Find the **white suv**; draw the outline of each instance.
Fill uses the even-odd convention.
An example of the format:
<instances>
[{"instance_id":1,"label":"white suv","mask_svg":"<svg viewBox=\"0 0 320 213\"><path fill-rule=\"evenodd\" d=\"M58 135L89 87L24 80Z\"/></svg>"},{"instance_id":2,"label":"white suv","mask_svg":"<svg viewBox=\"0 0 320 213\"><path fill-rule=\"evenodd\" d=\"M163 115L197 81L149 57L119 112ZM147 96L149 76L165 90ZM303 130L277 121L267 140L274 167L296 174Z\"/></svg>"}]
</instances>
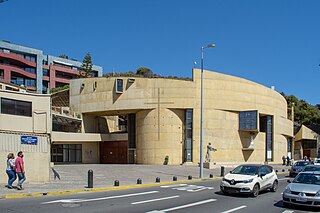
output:
<instances>
[{"instance_id":1,"label":"white suv","mask_svg":"<svg viewBox=\"0 0 320 213\"><path fill-rule=\"evenodd\" d=\"M278 187L278 178L274 170L271 166L265 165L240 165L233 170L229 173L225 175L221 182L220 187L221 191L225 194L234 193L239 193L250 194L254 197L258 196L259 192L266 189L270 189L270 191L275 192Z\"/></svg>"}]
</instances>

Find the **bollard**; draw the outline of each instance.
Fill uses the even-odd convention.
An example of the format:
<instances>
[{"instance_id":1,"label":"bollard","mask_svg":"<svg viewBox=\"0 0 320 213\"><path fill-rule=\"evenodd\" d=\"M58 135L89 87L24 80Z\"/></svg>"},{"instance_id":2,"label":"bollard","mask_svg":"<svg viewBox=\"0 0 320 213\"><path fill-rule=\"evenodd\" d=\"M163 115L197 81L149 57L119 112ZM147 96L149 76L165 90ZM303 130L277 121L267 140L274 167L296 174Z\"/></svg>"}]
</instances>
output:
<instances>
[{"instance_id":1,"label":"bollard","mask_svg":"<svg viewBox=\"0 0 320 213\"><path fill-rule=\"evenodd\" d=\"M285 169L282 169L282 172L285 172Z\"/></svg>"},{"instance_id":2,"label":"bollard","mask_svg":"<svg viewBox=\"0 0 320 213\"><path fill-rule=\"evenodd\" d=\"M177 181L177 177L175 176L173 176L173 181Z\"/></svg>"},{"instance_id":3,"label":"bollard","mask_svg":"<svg viewBox=\"0 0 320 213\"><path fill-rule=\"evenodd\" d=\"M188 177L188 180L192 180L192 176L190 174Z\"/></svg>"},{"instance_id":4,"label":"bollard","mask_svg":"<svg viewBox=\"0 0 320 213\"><path fill-rule=\"evenodd\" d=\"M223 166L221 166L221 172L220 176L223 177L225 172L225 167Z\"/></svg>"},{"instance_id":5,"label":"bollard","mask_svg":"<svg viewBox=\"0 0 320 213\"><path fill-rule=\"evenodd\" d=\"M114 186L119 186L119 180L115 180L114 182Z\"/></svg>"},{"instance_id":6,"label":"bollard","mask_svg":"<svg viewBox=\"0 0 320 213\"><path fill-rule=\"evenodd\" d=\"M91 170L88 170L88 188L93 188L93 170L89 169Z\"/></svg>"},{"instance_id":7,"label":"bollard","mask_svg":"<svg viewBox=\"0 0 320 213\"><path fill-rule=\"evenodd\" d=\"M274 171L277 173L278 173L278 170Z\"/></svg>"},{"instance_id":8,"label":"bollard","mask_svg":"<svg viewBox=\"0 0 320 213\"><path fill-rule=\"evenodd\" d=\"M156 180L157 183L160 183L160 177L157 177Z\"/></svg>"},{"instance_id":9,"label":"bollard","mask_svg":"<svg viewBox=\"0 0 320 213\"><path fill-rule=\"evenodd\" d=\"M209 177L212 178L213 178L213 174L210 174Z\"/></svg>"},{"instance_id":10,"label":"bollard","mask_svg":"<svg viewBox=\"0 0 320 213\"><path fill-rule=\"evenodd\" d=\"M142 181L139 177L137 180L137 184L142 184Z\"/></svg>"}]
</instances>

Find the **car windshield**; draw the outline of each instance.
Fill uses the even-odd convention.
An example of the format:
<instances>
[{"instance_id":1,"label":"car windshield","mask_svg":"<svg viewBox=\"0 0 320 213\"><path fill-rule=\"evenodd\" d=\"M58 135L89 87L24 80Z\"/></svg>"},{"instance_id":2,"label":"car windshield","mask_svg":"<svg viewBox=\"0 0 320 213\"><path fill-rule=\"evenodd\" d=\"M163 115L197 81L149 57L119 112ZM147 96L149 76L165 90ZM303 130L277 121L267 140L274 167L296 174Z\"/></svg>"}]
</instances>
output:
<instances>
[{"instance_id":1,"label":"car windshield","mask_svg":"<svg viewBox=\"0 0 320 213\"><path fill-rule=\"evenodd\" d=\"M296 162L294 166L305 166L311 163L309 162L297 162L297 164Z\"/></svg>"},{"instance_id":2,"label":"car windshield","mask_svg":"<svg viewBox=\"0 0 320 213\"><path fill-rule=\"evenodd\" d=\"M320 185L320 174L306 173L300 173L293 181L293 183L297 183L308 184Z\"/></svg>"},{"instance_id":3,"label":"car windshield","mask_svg":"<svg viewBox=\"0 0 320 213\"><path fill-rule=\"evenodd\" d=\"M236 167L232 172L232 174L236 174L251 175L257 175L258 173L259 166L258 168L258 166L243 165Z\"/></svg>"},{"instance_id":4,"label":"car windshield","mask_svg":"<svg viewBox=\"0 0 320 213\"><path fill-rule=\"evenodd\" d=\"M314 166L309 166L305 167L304 171L320 171L320 167Z\"/></svg>"},{"instance_id":5,"label":"car windshield","mask_svg":"<svg viewBox=\"0 0 320 213\"><path fill-rule=\"evenodd\" d=\"M316 159L318 160L315 160L315 163L320 163L320 159Z\"/></svg>"}]
</instances>

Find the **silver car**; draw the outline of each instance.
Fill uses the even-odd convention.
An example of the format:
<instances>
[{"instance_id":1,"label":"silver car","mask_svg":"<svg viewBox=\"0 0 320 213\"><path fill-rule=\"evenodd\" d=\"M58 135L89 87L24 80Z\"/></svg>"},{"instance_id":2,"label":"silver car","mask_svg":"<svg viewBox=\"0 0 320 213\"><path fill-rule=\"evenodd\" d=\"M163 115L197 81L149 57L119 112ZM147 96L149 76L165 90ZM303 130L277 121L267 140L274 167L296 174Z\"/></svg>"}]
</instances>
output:
<instances>
[{"instance_id":1,"label":"silver car","mask_svg":"<svg viewBox=\"0 0 320 213\"><path fill-rule=\"evenodd\" d=\"M310 172L300 172L296 177L285 189L283 193L283 203L285 207L290 205L291 204L305 206L316 207L320 207L320 172L318 171L312 171L314 172L308 171Z\"/></svg>"}]
</instances>

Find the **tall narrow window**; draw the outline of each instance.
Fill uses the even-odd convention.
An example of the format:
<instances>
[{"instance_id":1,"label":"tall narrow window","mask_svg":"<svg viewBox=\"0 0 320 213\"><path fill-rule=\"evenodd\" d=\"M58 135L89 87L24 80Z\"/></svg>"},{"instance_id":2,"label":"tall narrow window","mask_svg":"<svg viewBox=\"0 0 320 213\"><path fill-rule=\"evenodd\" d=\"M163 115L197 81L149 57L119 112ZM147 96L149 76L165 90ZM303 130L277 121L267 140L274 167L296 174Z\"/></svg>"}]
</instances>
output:
<instances>
[{"instance_id":1,"label":"tall narrow window","mask_svg":"<svg viewBox=\"0 0 320 213\"><path fill-rule=\"evenodd\" d=\"M187 109L186 111L185 118L186 116L185 123L185 152L184 161L187 162L192 162L192 150L193 146L192 142L193 134L192 135L193 129L193 110L191 109Z\"/></svg>"},{"instance_id":2,"label":"tall narrow window","mask_svg":"<svg viewBox=\"0 0 320 213\"><path fill-rule=\"evenodd\" d=\"M116 79L116 93L122 93L123 91L123 79Z\"/></svg>"},{"instance_id":3,"label":"tall narrow window","mask_svg":"<svg viewBox=\"0 0 320 213\"><path fill-rule=\"evenodd\" d=\"M269 115L267 116L266 117L267 121L266 144L266 161L272 161L273 159L273 117Z\"/></svg>"}]
</instances>

